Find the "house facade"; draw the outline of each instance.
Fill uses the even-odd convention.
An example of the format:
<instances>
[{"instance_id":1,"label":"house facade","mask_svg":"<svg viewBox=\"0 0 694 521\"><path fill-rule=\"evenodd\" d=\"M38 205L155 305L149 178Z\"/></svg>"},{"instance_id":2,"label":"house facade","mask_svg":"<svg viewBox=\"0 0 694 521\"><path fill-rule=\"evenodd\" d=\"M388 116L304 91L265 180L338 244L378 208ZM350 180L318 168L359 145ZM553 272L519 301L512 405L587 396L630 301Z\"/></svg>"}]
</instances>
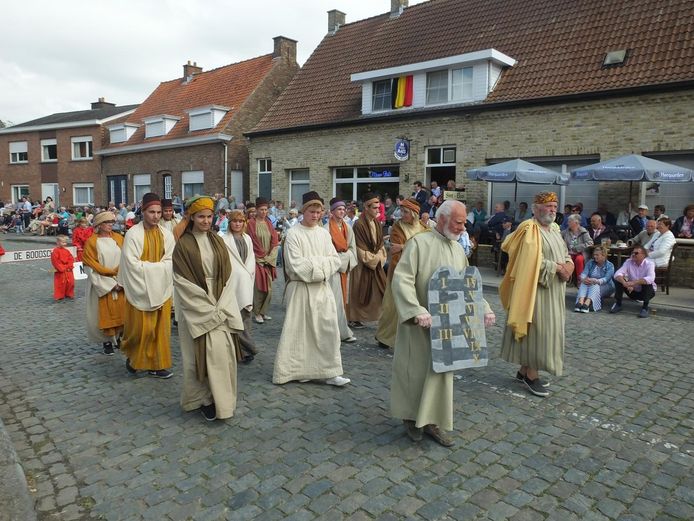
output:
<instances>
[{"instance_id":1,"label":"house facade","mask_svg":"<svg viewBox=\"0 0 694 521\"><path fill-rule=\"evenodd\" d=\"M359 200L363 193L374 190L384 195L411 194L413 181L443 185L452 178L470 203L481 199L488 206L503 199L529 201L537 190L549 188L558 192L563 202L582 202L590 212L603 202L616 214L628 203L665 204L671 216L678 216L685 205L694 201L694 184L649 186L615 183L573 182L565 188L469 181L464 170L519 157L561 172L624 154L638 153L694 169L694 56L687 26L676 21L690 17L690 3L684 0L641 3L591 1L587 2L436 0L408 7L407 1L392 0L390 12L346 25L343 12L330 11L326 36L263 120L249 134L253 192L284 201L299 200L302 192L313 189L325 196Z\"/></svg>"},{"instance_id":2,"label":"house facade","mask_svg":"<svg viewBox=\"0 0 694 521\"><path fill-rule=\"evenodd\" d=\"M61 206L77 206L101 203L103 197L101 180L101 159L93 153L101 147L106 126L132 113L138 105L117 106L101 98L92 104L90 110L54 114L0 130L0 150L4 155L0 162L0 200L6 203L15 203L26 195L33 201L44 200L49 196Z\"/></svg>"},{"instance_id":3,"label":"house facade","mask_svg":"<svg viewBox=\"0 0 694 521\"><path fill-rule=\"evenodd\" d=\"M176 195L184 199L197 194L224 193L241 201L249 196L249 168L247 142L242 134L258 123L298 70L296 59L296 41L278 35L274 40L273 53L207 71L195 63L183 65L183 77L161 83L137 109L123 121L109 127L105 147L94 152L102 158L102 180L104 193L115 202L137 203L145 192L154 191L169 199Z\"/></svg>"}]
</instances>

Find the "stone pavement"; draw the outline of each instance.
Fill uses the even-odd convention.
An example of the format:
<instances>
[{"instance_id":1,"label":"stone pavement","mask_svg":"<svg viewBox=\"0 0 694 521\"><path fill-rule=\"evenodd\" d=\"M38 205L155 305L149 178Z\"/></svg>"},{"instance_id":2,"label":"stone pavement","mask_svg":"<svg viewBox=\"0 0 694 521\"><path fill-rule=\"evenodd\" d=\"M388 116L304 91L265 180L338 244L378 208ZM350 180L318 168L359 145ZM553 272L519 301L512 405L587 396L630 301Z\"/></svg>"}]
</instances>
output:
<instances>
[{"instance_id":1,"label":"stone pavement","mask_svg":"<svg viewBox=\"0 0 694 521\"><path fill-rule=\"evenodd\" d=\"M627 304L621 315L567 313L566 374L552 379L552 395L546 399L531 397L513 378L516 368L498 360L501 324L488 331L492 360L487 368L459 372L455 381L455 448L446 450L427 439L416 445L405 437L402 425L388 416L391 354L374 346L374 327L357 331L358 344L343 345L343 366L353 383L341 389L317 384L271 384L274 351L282 324L281 285L276 290L272 308L273 321L253 329L263 351L250 366L239 367L239 403L235 418L209 424L197 413L183 413L178 406L180 358L177 337L173 335L174 377L166 381L127 376L120 356L106 357L85 336L84 283L78 283L78 297L75 302L53 303L48 261L0 266L0 298L5 305L0 324L0 416L15 447L40 520L102 519L207 520L221 519L298 520L327 519L440 519L587 520L694 519L693 371L690 340L694 335L694 321L663 312L642 321L636 318L637 307ZM497 295L488 291L488 299L504 324ZM8 497L0 497L0 520L8 518Z\"/></svg>"}]
</instances>

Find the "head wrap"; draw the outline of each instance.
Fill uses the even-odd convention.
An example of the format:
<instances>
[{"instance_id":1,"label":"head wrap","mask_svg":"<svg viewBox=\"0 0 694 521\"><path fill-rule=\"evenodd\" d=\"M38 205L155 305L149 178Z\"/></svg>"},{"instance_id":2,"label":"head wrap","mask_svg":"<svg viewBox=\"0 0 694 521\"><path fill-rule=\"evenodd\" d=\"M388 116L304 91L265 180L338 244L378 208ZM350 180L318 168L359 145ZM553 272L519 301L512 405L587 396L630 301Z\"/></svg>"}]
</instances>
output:
<instances>
[{"instance_id":1,"label":"head wrap","mask_svg":"<svg viewBox=\"0 0 694 521\"><path fill-rule=\"evenodd\" d=\"M320 197L318 193L314 191L310 191L303 194L302 199L302 212L306 210L307 207L317 204L324 208L324 200Z\"/></svg>"},{"instance_id":2,"label":"head wrap","mask_svg":"<svg viewBox=\"0 0 694 521\"><path fill-rule=\"evenodd\" d=\"M107 221L114 221L115 223L116 217L112 212L108 211L104 211L97 214L93 219L92 226L96 227L103 223Z\"/></svg>"},{"instance_id":3,"label":"head wrap","mask_svg":"<svg viewBox=\"0 0 694 521\"><path fill-rule=\"evenodd\" d=\"M161 198L161 203L162 209L167 208L173 208L173 201L170 199Z\"/></svg>"},{"instance_id":4,"label":"head wrap","mask_svg":"<svg viewBox=\"0 0 694 521\"><path fill-rule=\"evenodd\" d=\"M330 199L330 210L332 211L341 206L345 206L346 208L346 204L345 201L337 197Z\"/></svg>"},{"instance_id":5,"label":"head wrap","mask_svg":"<svg viewBox=\"0 0 694 521\"><path fill-rule=\"evenodd\" d=\"M408 199L403 200L400 205L403 207L412 211L419 215L420 210L420 206L416 199L412 198L408 198Z\"/></svg>"},{"instance_id":6,"label":"head wrap","mask_svg":"<svg viewBox=\"0 0 694 521\"><path fill-rule=\"evenodd\" d=\"M145 210L148 207L152 205L161 205L161 199L157 194L149 192L151 193L147 193L143 196L141 210Z\"/></svg>"},{"instance_id":7,"label":"head wrap","mask_svg":"<svg viewBox=\"0 0 694 521\"><path fill-rule=\"evenodd\" d=\"M363 200L364 205L366 205L375 200L380 203L380 198L377 194L369 192L365 194L364 193Z\"/></svg>"},{"instance_id":8,"label":"head wrap","mask_svg":"<svg viewBox=\"0 0 694 521\"><path fill-rule=\"evenodd\" d=\"M261 197L257 197L255 201L255 207L258 208L259 208L263 206L269 207L269 201L266 199Z\"/></svg>"},{"instance_id":9,"label":"head wrap","mask_svg":"<svg viewBox=\"0 0 694 521\"><path fill-rule=\"evenodd\" d=\"M534 197L534 204L545 204L551 202L557 202L558 204L558 199L557 194L553 192L544 191L537 193Z\"/></svg>"},{"instance_id":10,"label":"head wrap","mask_svg":"<svg viewBox=\"0 0 694 521\"><path fill-rule=\"evenodd\" d=\"M214 212L215 201L211 197L207 196L196 196L186 201L186 216L192 217L196 213L202 210L207 209Z\"/></svg>"}]
</instances>

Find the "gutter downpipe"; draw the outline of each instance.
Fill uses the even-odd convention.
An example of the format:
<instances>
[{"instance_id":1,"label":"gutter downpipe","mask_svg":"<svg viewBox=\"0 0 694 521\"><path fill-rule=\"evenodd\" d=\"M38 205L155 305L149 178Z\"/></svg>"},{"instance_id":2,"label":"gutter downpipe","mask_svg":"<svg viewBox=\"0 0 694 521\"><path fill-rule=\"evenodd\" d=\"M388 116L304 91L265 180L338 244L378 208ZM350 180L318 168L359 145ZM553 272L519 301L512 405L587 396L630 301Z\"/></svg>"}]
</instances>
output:
<instances>
[{"instance_id":1,"label":"gutter downpipe","mask_svg":"<svg viewBox=\"0 0 694 521\"><path fill-rule=\"evenodd\" d=\"M228 196L228 147L227 142L223 143L224 161L224 195L226 199Z\"/></svg>"}]
</instances>

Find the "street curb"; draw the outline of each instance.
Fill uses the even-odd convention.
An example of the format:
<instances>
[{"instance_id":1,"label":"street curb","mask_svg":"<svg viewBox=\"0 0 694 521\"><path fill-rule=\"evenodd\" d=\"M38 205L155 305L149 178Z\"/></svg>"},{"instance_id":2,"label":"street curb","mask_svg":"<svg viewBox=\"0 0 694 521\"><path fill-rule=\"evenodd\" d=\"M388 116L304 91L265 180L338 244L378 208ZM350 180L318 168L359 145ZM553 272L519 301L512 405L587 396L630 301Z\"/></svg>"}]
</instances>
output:
<instances>
[{"instance_id":1,"label":"street curb","mask_svg":"<svg viewBox=\"0 0 694 521\"><path fill-rule=\"evenodd\" d=\"M29 491L25 475L16 453L12 442L0 418L0 520L17 521L33 521L37 520L33 500Z\"/></svg>"}]
</instances>

